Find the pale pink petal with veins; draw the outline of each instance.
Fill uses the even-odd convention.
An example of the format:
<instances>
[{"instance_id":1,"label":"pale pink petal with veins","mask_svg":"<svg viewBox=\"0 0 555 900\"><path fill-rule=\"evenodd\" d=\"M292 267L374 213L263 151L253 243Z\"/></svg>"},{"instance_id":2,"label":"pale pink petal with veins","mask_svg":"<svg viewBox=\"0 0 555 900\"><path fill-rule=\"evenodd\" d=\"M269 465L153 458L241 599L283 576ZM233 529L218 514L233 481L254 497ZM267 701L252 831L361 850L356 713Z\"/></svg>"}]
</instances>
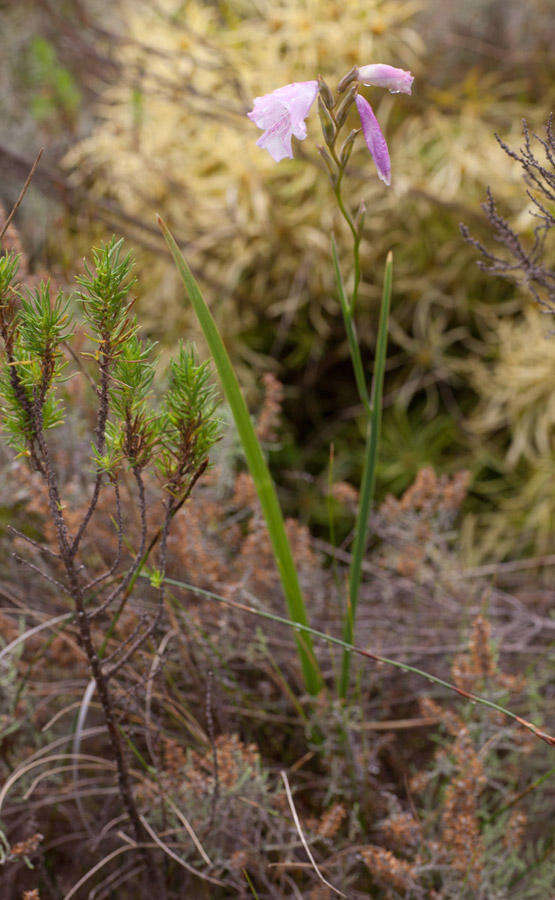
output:
<instances>
[{"instance_id":1,"label":"pale pink petal with veins","mask_svg":"<svg viewBox=\"0 0 555 900\"><path fill-rule=\"evenodd\" d=\"M301 141L307 136L305 121L318 92L318 81L313 81L292 83L277 89L269 94L255 98L253 108L247 115L255 124L265 132L256 144L267 150L275 161L293 157L291 141L292 134Z\"/></svg>"},{"instance_id":2,"label":"pale pink petal with veins","mask_svg":"<svg viewBox=\"0 0 555 900\"><path fill-rule=\"evenodd\" d=\"M275 161L278 162L285 158L293 158L293 154L291 138L292 134L291 119L288 110L275 123L271 125L257 141L257 145L267 150Z\"/></svg>"}]
</instances>

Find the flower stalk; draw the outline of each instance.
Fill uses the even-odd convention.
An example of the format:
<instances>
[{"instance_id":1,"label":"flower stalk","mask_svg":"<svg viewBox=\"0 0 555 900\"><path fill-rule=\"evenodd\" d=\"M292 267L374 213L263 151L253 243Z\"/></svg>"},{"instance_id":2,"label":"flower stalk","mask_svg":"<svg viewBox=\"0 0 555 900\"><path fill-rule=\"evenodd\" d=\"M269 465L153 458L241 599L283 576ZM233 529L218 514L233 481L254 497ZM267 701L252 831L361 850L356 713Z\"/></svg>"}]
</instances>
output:
<instances>
[{"instance_id":1,"label":"flower stalk","mask_svg":"<svg viewBox=\"0 0 555 900\"><path fill-rule=\"evenodd\" d=\"M379 177L388 185L390 181L390 163L385 141L369 104L359 93L359 80L352 72L350 78L344 85L345 93L330 106L324 103L322 92L327 92L327 85L320 79L319 111L323 134L329 153L320 146L320 152L326 162L332 188L339 210L352 235L352 287L349 296L346 293L339 263L335 239L332 235L332 257L338 295L341 307L356 384L366 419L366 443L348 584L348 593L343 622L343 638L346 645L352 645L359 597L363 562L368 536L368 523L374 496L382 410L382 398L387 346L387 337L392 281L392 253L387 256L371 394L368 389L360 347L356 332L355 315L361 278L360 249L366 209L362 201L355 216L348 211L342 193L342 185L350 155L359 130L352 130L337 153L336 142L354 104L358 109L366 143L375 160ZM350 676L351 650L344 646L337 692L343 700L347 697ZM393 67L378 67L380 76L393 78L390 73L382 74L381 69ZM328 118L334 123L333 135L329 126Z\"/></svg>"},{"instance_id":2,"label":"flower stalk","mask_svg":"<svg viewBox=\"0 0 555 900\"><path fill-rule=\"evenodd\" d=\"M361 278L360 248L366 211L365 204L361 202L354 217L349 211L342 195L342 183L357 136L362 131L366 145L375 163L378 176L388 187L391 182L391 165L387 144L377 119L368 101L359 91L361 84L379 86L393 93L411 93L413 78L410 72L384 64L371 64L360 67L354 66L339 82L335 96L321 75L315 81L292 83L256 99L249 117L264 133L257 143L268 151L275 161L293 157L292 136L302 141L306 136L305 120L316 97L320 123L325 145L318 146L338 208L351 233L352 239L352 287L348 296L342 278L335 240L332 235L332 257L338 295L341 307L356 384L366 419L366 445L349 580L348 595L343 625L344 647L338 690L341 698L346 699L349 685L351 651L360 587L362 568L368 533L368 521L373 500L382 412L382 398L392 280L392 254L387 256L371 392L369 392L356 330L355 315ZM361 128L351 130L337 150L337 142L354 106L358 112Z\"/></svg>"}]
</instances>

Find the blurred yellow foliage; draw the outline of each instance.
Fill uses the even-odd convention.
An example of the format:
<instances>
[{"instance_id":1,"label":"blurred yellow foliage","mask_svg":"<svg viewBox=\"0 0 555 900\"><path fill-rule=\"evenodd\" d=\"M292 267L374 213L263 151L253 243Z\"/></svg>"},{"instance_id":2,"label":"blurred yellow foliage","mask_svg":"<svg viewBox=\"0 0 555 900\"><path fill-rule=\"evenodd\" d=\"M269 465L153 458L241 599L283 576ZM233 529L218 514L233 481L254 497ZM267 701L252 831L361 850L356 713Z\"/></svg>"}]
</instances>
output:
<instances>
[{"instance_id":1,"label":"blurred yellow foliage","mask_svg":"<svg viewBox=\"0 0 555 900\"><path fill-rule=\"evenodd\" d=\"M498 342L498 356L492 364L477 362L472 373L481 402L470 424L475 433L485 437L505 430L510 437L505 459L507 467L514 468L522 459L534 463L555 456L555 341L550 333L551 321L534 307L527 309L522 320L510 319L499 323L496 338Z\"/></svg>"},{"instance_id":2,"label":"blurred yellow foliage","mask_svg":"<svg viewBox=\"0 0 555 900\"><path fill-rule=\"evenodd\" d=\"M253 385L253 372L281 363L280 377L301 400L299 417L317 432L324 417L339 424L333 433L323 430L311 468L324 468L330 438L341 459L341 405L351 403L344 390L347 354L330 264L330 233L336 228L341 258L348 269L348 236L337 216L316 148L319 125L315 114L308 119L309 138L297 147L297 159L276 164L255 144L259 133L246 117L254 97L286 83L322 75L333 84L355 63L386 62L412 70L415 77L413 97L394 97L380 91L369 94L390 145L393 178L390 190L379 182L362 141L352 156L346 199L354 206L364 198L369 211L361 253L364 282L361 288L358 331L366 358L372 352L384 254L395 249L395 290L386 394L405 404L414 403L425 422L445 411L446 390L465 416L479 398L480 411L470 427L485 435L485 417L492 417L481 368L502 319L519 310L504 283L487 280L474 265L475 254L461 240L457 225L461 219L474 224L487 183L492 183L522 227L531 227L518 170L494 142L492 132L497 129L509 144L519 145L522 113L538 128L546 117L550 78L540 56L530 64L445 68L445 60L423 44L435 15L433 4L382 0L255 0L229 0L215 3L117 0L121 37L110 47L122 75L100 89L92 132L67 154L65 164L75 182L151 227L160 211L177 235L204 288L246 386ZM141 314L151 334L167 345L194 326L171 263L161 251L144 249L137 254L142 285ZM466 425L449 455L449 467L469 466ZM529 395L542 394L543 363L536 359L528 379L541 382ZM351 452L341 470L342 477L356 478L357 456ZM431 460L427 454L406 477L405 488L422 464L444 465L443 455ZM514 420L507 416L495 427L514 428ZM299 451L294 465L303 468L308 458ZM537 410L523 415L541 420Z\"/></svg>"},{"instance_id":3,"label":"blurred yellow foliage","mask_svg":"<svg viewBox=\"0 0 555 900\"><path fill-rule=\"evenodd\" d=\"M522 539L522 535L535 534L537 551L544 552L552 551L555 532L555 394L555 339L550 330L551 320L531 306L521 319L510 319L500 322L491 342L497 341L497 355L491 363L475 362L472 373L481 400L468 425L483 446L499 445L500 469L507 480L496 502L497 512L487 515L483 540L489 553L510 552Z\"/></svg>"}]
</instances>

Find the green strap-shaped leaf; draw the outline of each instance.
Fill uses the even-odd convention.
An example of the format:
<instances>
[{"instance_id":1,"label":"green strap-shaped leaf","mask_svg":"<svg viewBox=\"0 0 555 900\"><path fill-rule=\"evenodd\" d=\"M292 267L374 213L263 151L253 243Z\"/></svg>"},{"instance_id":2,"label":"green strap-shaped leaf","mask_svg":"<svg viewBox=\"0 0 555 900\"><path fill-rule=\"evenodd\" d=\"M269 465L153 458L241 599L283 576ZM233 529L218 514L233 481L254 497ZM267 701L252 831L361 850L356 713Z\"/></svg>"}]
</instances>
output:
<instances>
[{"instance_id":1,"label":"green strap-shaped leaf","mask_svg":"<svg viewBox=\"0 0 555 900\"><path fill-rule=\"evenodd\" d=\"M219 375L227 401L231 410L266 521L274 554L288 606L291 620L304 626L308 624L305 605L285 528L282 514L275 489L235 373L213 317L202 295L198 285L166 224L158 216L158 221L184 284L203 332ZM314 655L310 635L306 632L295 635L307 690L312 694L317 694L322 685L322 678Z\"/></svg>"},{"instance_id":2,"label":"green strap-shaped leaf","mask_svg":"<svg viewBox=\"0 0 555 900\"><path fill-rule=\"evenodd\" d=\"M352 556L349 574L349 596L344 622L343 637L346 644L353 644L354 626L360 586L363 559L366 547L369 515L374 493L376 466L381 426L383 385L386 359L389 314L392 284L392 255L390 251L386 261L382 299L372 385L371 407L364 463ZM339 690L340 697L345 698L348 692L351 651L346 648L343 653Z\"/></svg>"}]
</instances>

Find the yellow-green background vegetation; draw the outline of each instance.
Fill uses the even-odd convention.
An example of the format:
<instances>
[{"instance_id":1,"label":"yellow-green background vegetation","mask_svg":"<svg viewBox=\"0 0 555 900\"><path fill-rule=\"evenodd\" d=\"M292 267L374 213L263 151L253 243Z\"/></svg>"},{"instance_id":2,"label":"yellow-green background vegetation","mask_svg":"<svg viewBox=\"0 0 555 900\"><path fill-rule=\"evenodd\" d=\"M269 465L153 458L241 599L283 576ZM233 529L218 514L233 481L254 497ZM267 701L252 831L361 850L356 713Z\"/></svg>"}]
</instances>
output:
<instances>
[{"instance_id":1,"label":"yellow-green background vegetation","mask_svg":"<svg viewBox=\"0 0 555 900\"><path fill-rule=\"evenodd\" d=\"M176 338L195 329L175 273L155 230L155 212L161 212L176 234L204 288L255 408L263 370L272 370L286 386L286 428L272 461L287 509L326 530L325 488L330 444L335 446L335 477L359 483L363 436L330 261L330 234L336 232L345 268L349 264L348 235L337 214L316 149L318 122L314 113L296 159L276 164L255 143L258 133L245 116L253 97L288 82L322 75L334 84L353 64L381 61L411 69L415 77L413 97L374 93L371 98L390 145L393 178L390 190L380 184L363 145L352 156L348 201L368 205L358 323L365 361L371 363L384 258L388 248L395 252L395 279L378 493L403 492L425 464L445 473L469 468L473 478L462 531L471 560L547 551L555 526L555 483L553 477L555 343L548 336L549 325L528 296L511 283L486 276L476 265L476 252L462 241L457 224L462 221L488 243L479 206L488 184L518 231L531 235L533 223L519 169L495 144L495 131L512 147L520 145L522 116L538 131L548 117L553 94L552 22L548 2L443 4L392 0L239 0L204 2L118 0L77 4L23 4L10 12L15 38L3 41L2 80L7 81L18 65L20 98L2 127L2 143L25 154L32 142L47 141L49 162L67 182L74 208L35 241L62 274L101 232L125 231L136 250L141 277L140 313L150 335L170 349Z\"/></svg>"}]
</instances>

